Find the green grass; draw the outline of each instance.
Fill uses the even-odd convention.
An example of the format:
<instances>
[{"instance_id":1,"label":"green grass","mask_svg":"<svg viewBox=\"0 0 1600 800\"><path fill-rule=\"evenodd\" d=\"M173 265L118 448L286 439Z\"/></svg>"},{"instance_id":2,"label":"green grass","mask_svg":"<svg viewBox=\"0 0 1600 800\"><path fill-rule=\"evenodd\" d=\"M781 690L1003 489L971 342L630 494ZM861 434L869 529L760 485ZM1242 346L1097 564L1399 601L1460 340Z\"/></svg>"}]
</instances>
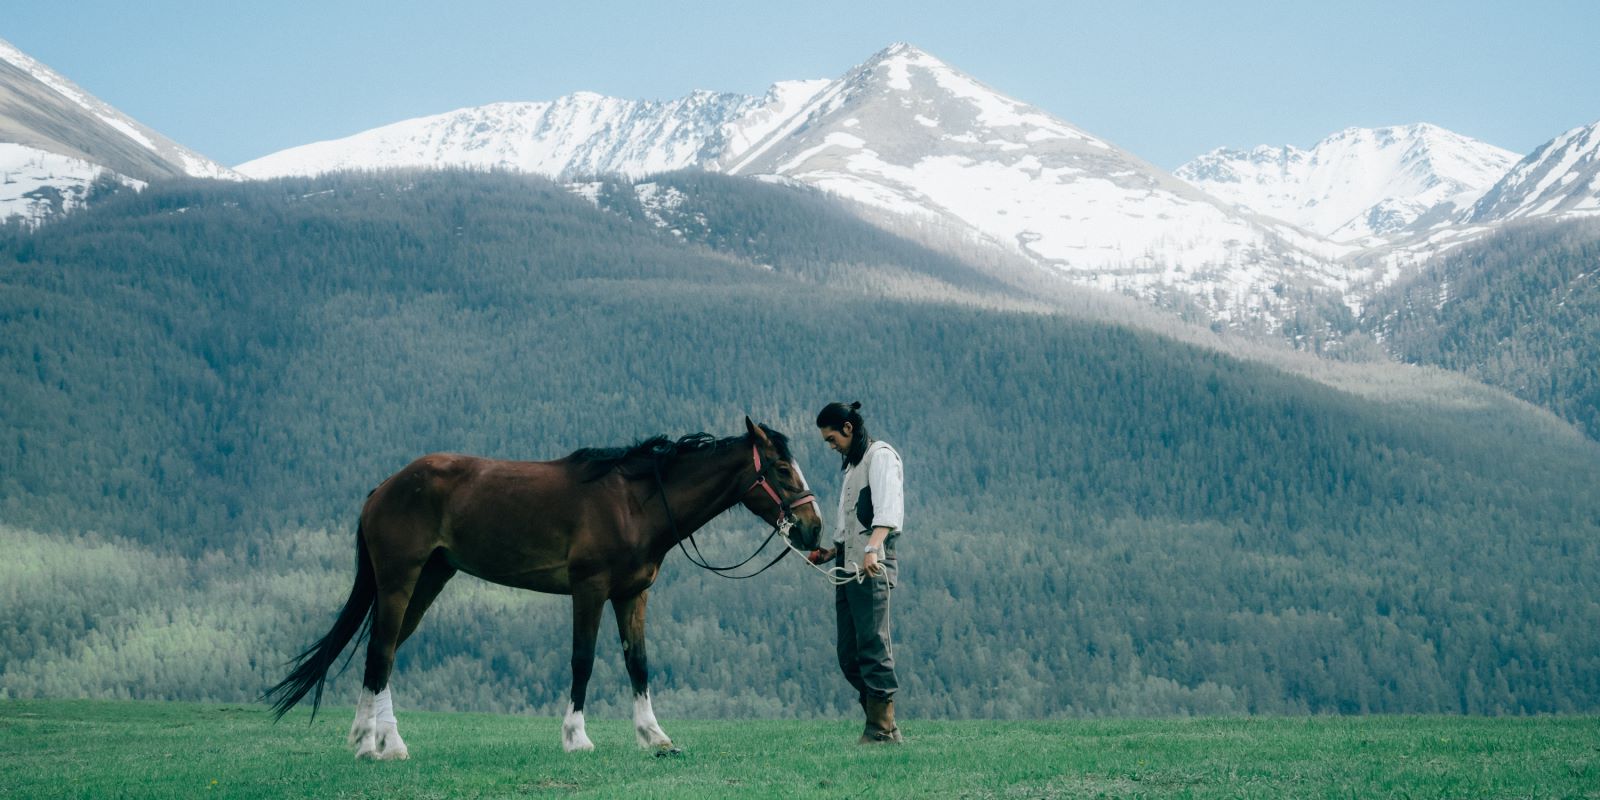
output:
<instances>
[{"instance_id":1,"label":"green grass","mask_svg":"<svg viewBox=\"0 0 1600 800\"><path fill-rule=\"evenodd\" d=\"M660 759L636 748L627 720L595 719L588 726L597 751L568 755L560 750L558 719L468 714L401 712L401 729L413 757L404 763L357 763L343 745L351 710L334 707L308 727L301 712L275 726L260 707L168 703L0 700L0 797L427 798L528 797L854 797L1535 798L1600 798L1600 719L1589 717L1525 718L1363 717L1015 722L906 720L907 744L897 748L855 746L859 723L849 721L663 721L684 754Z\"/></svg>"}]
</instances>

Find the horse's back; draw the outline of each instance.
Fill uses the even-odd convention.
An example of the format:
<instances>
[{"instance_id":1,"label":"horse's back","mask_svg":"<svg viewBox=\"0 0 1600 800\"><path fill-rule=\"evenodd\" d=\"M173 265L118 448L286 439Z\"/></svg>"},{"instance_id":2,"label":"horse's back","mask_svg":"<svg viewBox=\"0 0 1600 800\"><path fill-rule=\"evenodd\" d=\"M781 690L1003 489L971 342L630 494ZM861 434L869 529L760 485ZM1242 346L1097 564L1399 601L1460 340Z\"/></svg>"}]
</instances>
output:
<instances>
[{"instance_id":1,"label":"horse's back","mask_svg":"<svg viewBox=\"0 0 1600 800\"><path fill-rule=\"evenodd\" d=\"M417 459L387 479L369 499L361 521L369 536L382 537L378 546L414 559L422 559L441 548L456 567L491 581L547 591L566 590L566 566L574 532L595 523L592 518L601 505L585 501L603 487L581 483L564 461L511 461L448 453L433 453Z\"/></svg>"},{"instance_id":2,"label":"horse's back","mask_svg":"<svg viewBox=\"0 0 1600 800\"><path fill-rule=\"evenodd\" d=\"M487 460L478 457L447 453L433 453L416 459L383 481L369 496L363 512L363 523L371 516L397 512L414 514L420 511L439 510L444 502L464 483L469 481L480 471Z\"/></svg>"}]
</instances>

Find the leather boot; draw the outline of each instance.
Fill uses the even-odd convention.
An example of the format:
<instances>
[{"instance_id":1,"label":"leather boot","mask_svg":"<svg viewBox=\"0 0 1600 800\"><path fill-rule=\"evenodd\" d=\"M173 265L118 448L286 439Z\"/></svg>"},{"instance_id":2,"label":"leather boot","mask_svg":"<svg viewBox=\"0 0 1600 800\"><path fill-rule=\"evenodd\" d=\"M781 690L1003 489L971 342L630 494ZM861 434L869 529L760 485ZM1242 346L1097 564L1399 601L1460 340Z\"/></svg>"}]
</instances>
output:
<instances>
[{"instance_id":1,"label":"leather boot","mask_svg":"<svg viewBox=\"0 0 1600 800\"><path fill-rule=\"evenodd\" d=\"M867 724L859 743L865 744L888 743L899 744L902 740L894 718L893 699L865 698L863 702L867 715Z\"/></svg>"}]
</instances>

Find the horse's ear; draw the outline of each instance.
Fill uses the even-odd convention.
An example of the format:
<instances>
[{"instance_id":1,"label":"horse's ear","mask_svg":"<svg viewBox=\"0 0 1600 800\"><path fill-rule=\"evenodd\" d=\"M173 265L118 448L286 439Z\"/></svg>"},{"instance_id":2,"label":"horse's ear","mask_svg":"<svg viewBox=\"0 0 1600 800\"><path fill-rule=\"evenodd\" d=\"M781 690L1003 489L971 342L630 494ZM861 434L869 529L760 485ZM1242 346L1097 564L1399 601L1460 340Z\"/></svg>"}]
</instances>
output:
<instances>
[{"instance_id":1,"label":"horse's ear","mask_svg":"<svg viewBox=\"0 0 1600 800\"><path fill-rule=\"evenodd\" d=\"M771 444L764 431L747 416L745 418L748 434L763 444Z\"/></svg>"}]
</instances>

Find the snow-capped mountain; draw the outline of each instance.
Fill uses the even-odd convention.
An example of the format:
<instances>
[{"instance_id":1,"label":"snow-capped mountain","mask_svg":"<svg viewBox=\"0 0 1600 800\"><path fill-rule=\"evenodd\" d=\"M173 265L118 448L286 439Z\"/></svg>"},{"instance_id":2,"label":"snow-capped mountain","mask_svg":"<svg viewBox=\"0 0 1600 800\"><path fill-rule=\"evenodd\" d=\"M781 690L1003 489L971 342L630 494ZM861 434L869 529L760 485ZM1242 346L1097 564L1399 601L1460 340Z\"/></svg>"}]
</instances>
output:
<instances>
[{"instance_id":1,"label":"snow-capped mountain","mask_svg":"<svg viewBox=\"0 0 1600 800\"><path fill-rule=\"evenodd\" d=\"M6 42L0 39L0 111L0 140L88 161L138 180L186 175L198 178L235 178L233 171L161 135L91 94Z\"/></svg>"},{"instance_id":2,"label":"snow-capped mountain","mask_svg":"<svg viewBox=\"0 0 1600 800\"><path fill-rule=\"evenodd\" d=\"M1347 279L1332 261L1338 251L1292 228L1237 211L1088 132L996 92L923 51L903 44L891 47L818 92L784 124L743 152L726 154L717 165L733 174L775 175L813 185L871 207L968 227L979 235L1013 248L1081 284L1171 303L1175 294L1208 310L1213 317L1243 326L1276 325L1284 312L1284 289L1342 292Z\"/></svg>"},{"instance_id":3,"label":"snow-capped mountain","mask_svg":"<svg viewBox=\"0 0 1600 800\"><path fill-rule=\"evenodd\" d=\"M1600 211L1599 124L1565 133L1511 170L1513 154L1430 125L1343 131L1304 151L1291 147L1213 151L1170 175L1085 130L1005 96L911 45L894 44L838 79L782 82L760 97L700 91L671 101L629 101L582 91L550 102L501 103L400 122L341 139L284 150L227 170L142 126L0 41L0 215L19 213L33 221L82 201L96 180L132 183L173 175L259 178L355 169L457 167L518 170L563 179L610 173L635 178L674 169L697 168L809 185L852 201L869 216L912 224L944 242L954 235L1003 247L1077 284L1126 293L1168 307L1197 308L1233 328L1273 329L1308 308L1341 303L1352 308L1437 253L1481 235L1508 218Z\"/></svg>"},{"instance_id":4,"label":"snow-capped mountain","mask_svg":"<svg viewBox=\"0 0 1600 800\"><path fill-rule=\"evenodd\" d=\"M753 139L763 138L829 82L817 80L778 83L763 97L701 91L673 101L628 101L583 91L549 102L508 102L468 108L392 124L344 138L291 148L236 166L238 173L255 178L319 174L331 171L445 166L519 170L554 178L615 173L630 177L711 164L721 154L745 150Z\"/></svg>"},{"instance_id":5,"label":"snow-capped mountain","mask_svg":"<svg viewBox=\"0 0 1600 800\"><path fill-rule=\"evenodd\" d=\"M1468 208L1517 161L1517 154L1428 124L1371 129L1351 128L1328 137L1307 151L1290 146L1261 146L1247 151L1219 148L1182 166L1174 174L1206 192L1259 213L1282 219L1335 241L1373 245L1404 231L1446 221Z\"/></svg>"},{"instance_id":6,"label":"snow-capped mountain","mask_svg":"<svg viewBox=\"0 0 1600 800\"><path fill-rule=\"evenodd\" d=\"M889 213L916 217L1012 248L1080 283L1178 305L1199 304L1218 318L1240 325L1275 325L1286 311L1285 290L1341 292L1347 281L1333 260L1343 250L1291 227L1228 206L1085 131L990 89L913 46L897 43L836 80L780 83L762 98L697 93L673 102L631 102L580 93L551 103L499 104L398 123L347 138L283 151L237 167L251 177L402 166L508 167L556 177L605 172L633 175L689 167L800 181Z\"/></svg>"},{"instance_id":7,"label":"snow-capped mountain","mask_svg":"<svg viewBox=\"0 0 1600 800\"><path fill-rule=\"evenodd\" d=\"M1461 208L1442 204L1407 228L1346 259L1353 273L1365 276L1356 283L1360 291L1347 302L1358 309L1366 298L1422 270L1433 260L1500 230L1506 223L1532 221L1554 222L1600 214L1600 123L1564 132L1515 164L1471 204Z\"/></svg>"},{"instance_id":8,"label":"snow-capped mountain","mask_svg":"<svg viewBox=\"0 0 1600 800\"><path fill-rule=\"evenodd\" d=\"M677 100L665 102L622 100L582 91L551 102L510 102L470 108L384 126L343 139L300 146L238 165L239 173L255 178L318 174L337 170L409 167L459 166L490 169L512 169L550 176L613 173L635 176L699 165L722 149L721 127L755 110L764 100L741 95L698 92Z\"/></svg>"},{"instance_id":9,"label":"snow-capped mountain","mask_svg":"<svg viewBox=\"0 0 1600 800\"><path fill-rule=\"evenodd\" d=\"M88 186L103 175L132 186L161 177L190 176L216 178L237 177L232 171L168 139L92 95L8 43L0 39L0 219L19 214L32 223L81 203Z\"/></svg>"},{"instance_id":10,"label":"snow-capped mountain","mask_svg":"<svg viewBox=\"0 0 1600 800\"><path fill-rule=\"evenodd\" d=\"M1572 129L1554 138L1517 163L1462 216L1461 222L1476 225L1550 215L1600 215L1600 121L1590 125Z\"/></svg>"}]
</instances>

